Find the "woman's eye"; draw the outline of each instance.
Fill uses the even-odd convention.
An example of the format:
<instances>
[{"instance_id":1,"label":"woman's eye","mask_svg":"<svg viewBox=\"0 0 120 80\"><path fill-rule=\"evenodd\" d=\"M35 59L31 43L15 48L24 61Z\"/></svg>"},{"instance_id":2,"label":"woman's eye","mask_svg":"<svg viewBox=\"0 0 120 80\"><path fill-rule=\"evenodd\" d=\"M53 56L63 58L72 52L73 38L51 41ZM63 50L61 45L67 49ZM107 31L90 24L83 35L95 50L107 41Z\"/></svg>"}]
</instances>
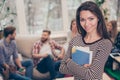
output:
<instances>
[{"instance_id":1,"label":"woman's eye","mask_svg":"<svg viewBox=\"0 0 120 80\"><path fill-rule=\"evenodd\" d=\"M84 20L84 19L80 19L81 22L86 20Z\"/></svg>"},{"instance_id":2,"label":"woman's eye","mask_svg":"<svg viewBox=\"0 0 120 80\"><path fill-rule=\"evenodd\" d=\"M94 19L95 18L89 18L90 21Z\"/></svg>"}]
</instances>

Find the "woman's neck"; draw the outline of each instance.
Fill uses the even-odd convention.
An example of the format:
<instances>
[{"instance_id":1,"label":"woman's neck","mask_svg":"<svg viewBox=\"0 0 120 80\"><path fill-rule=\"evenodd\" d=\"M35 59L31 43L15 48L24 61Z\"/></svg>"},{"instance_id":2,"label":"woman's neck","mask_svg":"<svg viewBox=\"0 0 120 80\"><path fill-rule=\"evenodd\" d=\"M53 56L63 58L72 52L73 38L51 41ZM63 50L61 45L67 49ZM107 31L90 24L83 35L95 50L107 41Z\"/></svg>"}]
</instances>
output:
<instances>
[{"instance_id":1,"label":"woman's neck","mask_svg":"<svg viewBox=\"0 0 120 80\"><path fill-rule=\"evenodd\" d=\"M78 33L77 30L72 30L72 37L73 37Z\"/></svg>"},{"instance_id":2,"label":"woman's neck","mask_svg":"<svg viewBox=\"0 0 120 80\"><path fill-rule=\"evenodd\" d=\"M87 43L91 43L96 41L100 39L102 39L100 38L102 37L97 34L88 34L84 37L84 41Z\"/></svg>"},{"instance_id":3,"label":"woman's neck","mask_svg":"<svg viewBox=\"0 0 120 80\"><path fill-rule=\"evenodd\" d=\"M78 32L76 31L72 31L72 38L75 37Z\"/></svg>"}]
</instances>

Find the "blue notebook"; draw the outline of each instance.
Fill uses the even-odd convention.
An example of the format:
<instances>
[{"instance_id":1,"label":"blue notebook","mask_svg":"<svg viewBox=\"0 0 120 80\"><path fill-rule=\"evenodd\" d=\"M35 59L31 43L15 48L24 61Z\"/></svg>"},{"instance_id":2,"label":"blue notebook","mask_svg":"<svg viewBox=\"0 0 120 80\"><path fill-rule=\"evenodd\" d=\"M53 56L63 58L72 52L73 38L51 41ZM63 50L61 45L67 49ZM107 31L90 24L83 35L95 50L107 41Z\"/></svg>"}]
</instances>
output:
<instances>
[{"instance_id":1,"label":"blue notebook","mask_svg":"<svg viewBox=\"0 0 120 80\"><path fill-rule=\"evenodd\" d=\"M87 64L91 64L92 58L92 51L91 51L88 49L81 47L73 47L72 50L72 60L78 64L81 65Z\"/></svg>"}]
</instances>

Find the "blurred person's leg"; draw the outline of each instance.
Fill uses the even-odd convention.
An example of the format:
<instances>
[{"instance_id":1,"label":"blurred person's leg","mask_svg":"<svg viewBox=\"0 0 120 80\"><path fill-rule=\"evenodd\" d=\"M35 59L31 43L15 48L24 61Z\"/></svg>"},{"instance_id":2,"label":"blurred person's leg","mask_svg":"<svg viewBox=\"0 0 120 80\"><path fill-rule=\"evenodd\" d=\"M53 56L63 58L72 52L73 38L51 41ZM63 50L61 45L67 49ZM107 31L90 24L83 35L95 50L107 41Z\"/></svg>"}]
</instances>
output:
<instances>
[{"instance_id":1,"label":"blurred person's leg","mask_svg":"<svg viewBox=\"0 0 120 80\"><path fill-rule=\"evenodd\" d=\"M48 55L47 57L42 59L38 64L37 66L37 70L42 73L44 73L49 72L50 74L51 79L49 80L51 80L55 79L56 73L55 68L54 61L51 57L51 56Z\"/></svg>"},{"instance_id":2,"label":"blurred person's leg","mask_svg":"<svg viewBox=\"0 0 120 80\"><path fill-rule=\"evenodd\" d=\"M25 76L19 75L21 74L14 73L10 73L9 78L9 79L22 80L31 80L31 79Z\"/></svg>"},{"instance_id":3,"label":"blurred person's leg","mask_svg":"<svg viewBox=\"0 0 120 80\"><path fill-rule=\"evenodd\" d=\"M65 75L59 72L59 68L61 63L61 60L59 60L55 62L55 69L57 73L56 78L63 78L64 76Z\"/></svg>"},{"instance_id":4,"label":"blurred person's leg","mask_svg":"<svg viewBox=\"0 0 120 80\"><path fill-rule=\"evenodd\" d=\"M22 66L26 68L26 72L25 76L31 78L32 80L33 70L33 61L31 59L27 59L27 60L22 61Z\"/></svg>"}]
</instances>

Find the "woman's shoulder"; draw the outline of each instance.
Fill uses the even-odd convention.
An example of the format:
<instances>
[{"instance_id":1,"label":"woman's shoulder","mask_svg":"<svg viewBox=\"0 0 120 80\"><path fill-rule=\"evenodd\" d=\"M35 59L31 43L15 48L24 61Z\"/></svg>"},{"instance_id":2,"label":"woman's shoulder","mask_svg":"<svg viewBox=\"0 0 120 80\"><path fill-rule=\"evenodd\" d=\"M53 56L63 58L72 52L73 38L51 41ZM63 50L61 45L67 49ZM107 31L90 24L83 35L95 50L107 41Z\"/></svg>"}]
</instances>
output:
<instances>
[{"instance_id":1,"label":"woman's shoulder","mask_svg":"<svg viewBox=\"0 0 120 80\"><path fill-rule=\"evenodd\" d=\"M71 39L70 43L74 43L81 42L82 41L82 37L81 34L77 34L76 36Z\"/></svg>"},{"instance_id":2,"label":"woman's shoulder","mask_svg":"<svg viewBox=\"0 0 120 80\"><path fill-rule=\"evenodd\" d=\"M103 43L107 43L106 44L108 43L112 44L112 41L109 39L103 39Z\"/></svg>"},{"instance_id":3,"label":"woman's shoulder","mask_svg":"<svg viewBox=\"0 0 120 80\"><path fill-rule=\"evenodd\" d=\"M111 40L109 39L102 39L100 42L100 46L105 46L112 47L112 45L113 45Z\"/></svg>"},{"instance_id":4,"label":"woman's shoulder","mask_svg":"<svg viewBox=\"0 0 120 80\"><path fill-rule=\"evenodd\" d=\"M75 37L72 38L72 40L81 39L82 37L82 35L78 33L77 33Z\"/></svg>"}]
</instances>

